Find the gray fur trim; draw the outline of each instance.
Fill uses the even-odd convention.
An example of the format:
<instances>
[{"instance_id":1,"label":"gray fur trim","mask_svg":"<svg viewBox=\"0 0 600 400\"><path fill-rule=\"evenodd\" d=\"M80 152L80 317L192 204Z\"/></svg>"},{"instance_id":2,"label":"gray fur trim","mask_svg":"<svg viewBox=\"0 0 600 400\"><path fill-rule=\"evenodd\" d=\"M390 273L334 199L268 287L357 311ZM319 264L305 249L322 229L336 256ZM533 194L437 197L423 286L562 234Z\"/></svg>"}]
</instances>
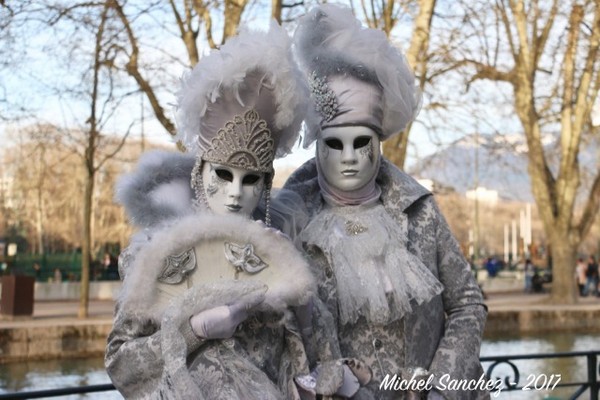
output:
<instances>
[{"instance_id":1,"label":"gray fur trim","mask_svg":"<svg viewBox=\"0 0 600 400\"><path fill-rule=\"evenodd\" d=\"M189 184L192 170L196 159L191 155L174 152L160 151L150 151L142 155L135 169L131 173L121 176L115 187L115 201L123 205L132 224L139 228L153 227L169 219L189 214L192 210L192 194ZM165 186L169 186L167 191L177 194L171 198L164 195Z\"/></svg>"},{"instance_id":2,"label":"gray fur trim","mask_svg":"<svg viewBox=\"0 0 600 400\"><path fill-rule=\"evenodd\" d=\"M305 304L314 292L314 280L306 260L295 248L292 242L269 229L265 229L264 225L237 215L219 216L208 214L194 214L180 219L170 226L156 231L152 239L139 250L124 282L120 295L120 301L124 309L133 312L137 312L156 321L160 320L167 304L161 304L156 297L156 288L157 278L164 267L164 261L168 255L176 254L193 247L204 240L219 238L227 238L253 244L257 253L271 260L271 266L281 271L276 282L263 282L269 287L264 304L272 309L283 311L289 306ZM197 260L201 265L201 257L197 255Z\"/></svg>"}]
</instances>

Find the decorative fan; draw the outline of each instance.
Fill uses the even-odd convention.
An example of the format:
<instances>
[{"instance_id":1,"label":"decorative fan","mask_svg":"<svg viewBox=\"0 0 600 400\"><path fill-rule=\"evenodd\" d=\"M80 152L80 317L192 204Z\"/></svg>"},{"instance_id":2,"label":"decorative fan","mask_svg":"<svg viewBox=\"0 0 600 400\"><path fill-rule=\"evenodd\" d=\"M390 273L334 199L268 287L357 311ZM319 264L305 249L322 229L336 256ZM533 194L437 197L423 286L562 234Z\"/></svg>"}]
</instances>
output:
<instances>
[{"instance_id":1,"label":"decorative fan","mask_svg":"<svg viewBox=\"0 0 600 400\"><path fill-rule=\"evenodd\" d=\"M132 267L125 281L123 293L124 304L129 303L158 317L173 298L181 295L192 287L228 281L233 285L238 281L253 280L268 287L264 303L272 308L282 310L290 306L305 305L314 289L314 281L308 265L303 256L288 239L251 220L237 215L219 216L206 214L186 217L174 224L154 233L152 240L137 253Z\"/></svg>"}]
</instances>

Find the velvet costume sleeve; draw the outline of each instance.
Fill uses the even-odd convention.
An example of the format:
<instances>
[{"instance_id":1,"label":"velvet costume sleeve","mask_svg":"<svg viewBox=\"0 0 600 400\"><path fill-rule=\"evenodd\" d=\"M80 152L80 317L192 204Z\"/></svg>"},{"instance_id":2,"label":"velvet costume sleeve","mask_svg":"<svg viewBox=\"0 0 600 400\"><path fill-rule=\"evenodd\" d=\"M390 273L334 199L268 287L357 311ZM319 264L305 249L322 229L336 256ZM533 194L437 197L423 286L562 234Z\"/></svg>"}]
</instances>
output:
<instances>
[{"instance_id":1,"label":"velvet costume sleeve","mask_svg":"<svg viewBox=\"0 0 600 400\"><path fill-rule=\"evenodd\" d=\"M440 341L429 369L435 376L439 384L444 384L448 390L450 379L462 380L467 379L477 380L483 373L479 359L481 340L487 315L487 308L484 304L481 291L471 271L468 263L463 256L461 250L448 225L434 201L430 198L429 202L435 216L435 238L439 279L444 286L444 290L442 294L443 305L446 318L444 333ZM466 392L447 390L440 390L447 399L462 399L486 397L488 393L473 391ZM444 380L439 381L445 375Z\"/></svg>"}]
</instances>

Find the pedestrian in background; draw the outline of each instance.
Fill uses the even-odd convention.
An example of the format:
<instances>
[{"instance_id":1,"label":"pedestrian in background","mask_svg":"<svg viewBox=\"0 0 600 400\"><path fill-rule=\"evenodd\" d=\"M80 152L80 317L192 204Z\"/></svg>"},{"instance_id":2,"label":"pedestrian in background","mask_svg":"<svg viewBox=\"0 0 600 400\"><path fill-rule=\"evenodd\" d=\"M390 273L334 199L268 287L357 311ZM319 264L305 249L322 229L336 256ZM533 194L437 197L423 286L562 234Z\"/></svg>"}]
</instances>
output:
<instances>
[{"instance_id":1,"label":"pedestrian in background","mask_svg":"<svg viewBox=\"0 0 600 400\"><path fill-rule=\"evenodd\" d=\"M580 296L584 296L584 290L586 282L586 275L587 265L582 257L579 257L575 268L575 278L578 288Z\"/></svg>"},{"instance_id":2,"label":"pedestrian in background","mask_svg":"<svg viewBox=\"0 0 600 400\"><path fill-rule=\"evenodd\" d=\"M586 284L584 290L584 296L590 295L590 294L594 295L598 295L598 264L597 264L594 256L590 255L587 266L586 273Z\"/></svg>"},{"instance_id":3,"label":"pedestrian in background","mask_svg":"<svg viewBox=\"0 0 600 400\"><path fill-rule=\"evenodd\" d=\"M530 259L528 258L525 262L525 266L524 270L525 274L525 293L529 293L533 292L533 279L535 275L535 267Z\"/></svg>"}]
</instances>

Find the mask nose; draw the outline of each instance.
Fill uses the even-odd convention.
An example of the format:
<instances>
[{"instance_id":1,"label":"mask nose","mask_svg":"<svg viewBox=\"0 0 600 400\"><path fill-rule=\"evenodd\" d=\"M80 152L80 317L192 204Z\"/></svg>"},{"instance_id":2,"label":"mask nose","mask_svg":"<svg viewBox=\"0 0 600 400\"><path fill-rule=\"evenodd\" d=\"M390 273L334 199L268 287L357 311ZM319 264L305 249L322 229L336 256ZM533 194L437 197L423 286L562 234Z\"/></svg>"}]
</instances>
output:
<instances>
[{"instance_id":1,"label":"mask nose","mask_svg":"<svg viewBox=\"0 0 600 400\"><path fill-rule=\"evenodd\" d=\"M358 157L357 159L356 151L353 146L354 145L344 145L341 159L342 163L350 165L355 164L358 162Z\"/></svg>"},{"instance_id":2,"label":"mask nose","mask_svg":"<svg viewBox=\"0 0 600 400\"><path fill-rule=\"evenodd\" d=\"M242 184L241 180L235 179L230 183L228 191L228 198L234 200L239 201L242 195Z\"/></svg>"}]
</instances>

